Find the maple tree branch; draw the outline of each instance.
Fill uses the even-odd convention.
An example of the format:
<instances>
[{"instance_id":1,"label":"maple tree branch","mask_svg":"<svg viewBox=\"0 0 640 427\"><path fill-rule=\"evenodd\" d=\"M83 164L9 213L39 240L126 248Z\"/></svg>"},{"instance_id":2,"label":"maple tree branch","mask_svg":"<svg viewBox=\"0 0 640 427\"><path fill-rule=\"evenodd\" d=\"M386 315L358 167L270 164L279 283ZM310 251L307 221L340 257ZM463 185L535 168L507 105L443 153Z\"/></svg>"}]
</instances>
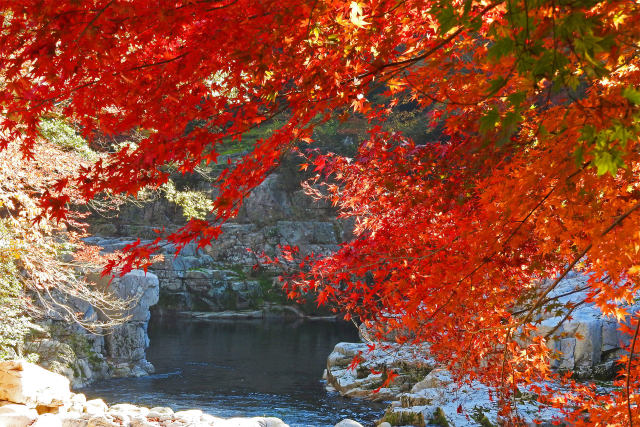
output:
<instances>
[{"instance_id":1,"label":"maple tree branch","mask_svg":"<svg viewBox=\"0 0 640 427\"><path fill-rule=\"evenodd\" d=\"M113 5L114 0L110 0L104 7L98 11L94 17L85 27L78 36L78 37L75 42L79 42L81 38L82 39L84 35L88 30L100 17L108 8L112 3Z\"/></svg>"},{"instance_id":2,"label":"maple tree branch","mask_svg":"<svg viewBox=\"0 0 640 427\"><path fill-rule=\"evenodd\" d=\"M578 293L591 288L591 286L587 285L588 286L581 287L564 293L556 296L547 298L542 304L546 304L552 301L571 295ZM526 311L527 313L527 309L523 309L521 310L515 311L511 314L515 316L525 313Z\"/></svg>"},{"instance_id":3,"label":"maple tree branch","mask_svg":"<svg viewBox=\"0 0 640 427\"><path fill-rule=\"evenodd\" d=\"M533 207L523 219L518 221L519 223L517 227L511 232L502 245L503 250L506 246L506 245L517 233L520 229L533 214L537 209L541 207L544 203L559 186L556 185ZM484 258L483 262L480 264L456 283L459 284L471 277L484 266L488 264L499 251L497 248L493 253ZM582 168L568 176L565 181L568 181L581 173L588 164L587 162ZM499 237L494 243L498 243Z\"/></svg>"},{"instance_id":4,"label":"maple tree branch","mask_svg":"<svg viewBox=\"0 0 640 427\"><path fill-rule=\"evenodd\" d=\"M375 70L364 73L356 78L360 79L367 77L377 73L387 68L396 67L400 67L401 70L432 55L450 42L467 29L465 26L462 26L431 48L420 55L414 57L399 61L383 64L377 67ZM478 13L470 22L472 22L480 18L503 2L504 1L498 1L487 6Z\"/></svg>"},{"instance_id":5,"label":"maple tree branch","mask_svg":"<svg viewBox=\"0 0 640 427\"><path fill-rule=\"evenodd\" d=\"M152 63L143 64L135 67L130 68L126 70L123 70L124 72L137 70L155 66L161 65L175 61L184 57L190 53L190 51L187 51L175 57L160 61Z\"/></svg>"},{"instance_id":6,"label":"maple tree branch","mask_svg":"<svg viewBox=\"0 0 640 427\"><path fill-rule=\"evenodd\" d=\"M530 321L534 311L541 306L545 298L575 266L588 252L593 246L593 241L579 254L574 259L553 282L539 297L535 304L531 308L528 312L523 321L519 322L519 325L524 325ZM623 214L617 217L615 221L602 232L599 237L603 237L611 231L632 213L640 207L640 202L638 202Z\"/></svg>"},{"instance_id":7,"label":"maple tree branch","mask_svg":"<svg viewBox=\"0 0 640 427\"><path fill-rule=\"evenodd\" d=\"M586 303L586 300L583 300L576 303L572 306L558 323L546 334L545 335L545 340L546 340L552 336L560 327L571 315L575 310L577 308Z\"/></svg>"},{"instance_id":8,"label":"maple tree branch","mask_svg":"<svg viewBox=\"0 0 640 427\"><path fill-rule=\"evenodd\" d=\"M630 396L630 385L631 365L634 353L636 342L640 329L640 319L637 319L637 323L632 344L627 365L626 385L627 405L628 414L629 420L629 426L633 427L633 420L631 407Z\"/></svg>"}]
</instances>

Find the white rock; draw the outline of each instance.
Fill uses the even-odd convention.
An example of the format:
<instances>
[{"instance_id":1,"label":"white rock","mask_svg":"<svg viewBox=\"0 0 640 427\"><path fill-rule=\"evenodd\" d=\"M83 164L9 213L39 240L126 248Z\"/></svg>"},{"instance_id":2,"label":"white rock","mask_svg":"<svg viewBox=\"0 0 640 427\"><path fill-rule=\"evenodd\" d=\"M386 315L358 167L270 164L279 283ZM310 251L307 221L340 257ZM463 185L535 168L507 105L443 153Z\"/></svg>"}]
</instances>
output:
<instances>
[{"instance_id":1,"label":"white rock","mask_svg":"<svg viewBox=\"0 0 640 427\"><path fill-rule=\"evenodd\" d=\"M364 427L360 423L350 419L344 419L335 425L334 427Z\"/></svg>"},{"instance_id":2,"label":"white rock","mask_svg":"<svg viewBox=\"0 0 640 427\"><path fill-rule=\"evenodd\" d=\"M86 396L83 394L73 394L73 393L68 405L64 409L69 412L76 413L83 413L86 405Z\"/></svg>"},{"instance_id":3,"label":"white rock","mask_svg":"<svg viewBox=\"0 0 640 427\"><path fill-rule=\"evenodd\" d=\"M97 416L91 418L88 422L87 427L120 427L123 425L105 415Z\"/></svg>"},{"instance_id":4,"label":"white rock","mask_svg":"<svg viewBox=\"0 0 640 427\"><path fill-rule=\"evenodd\" d=\"M117 404L110 407L108 411L111 414L125 414L131 416L138 415L143 416L147 416L150 411L148 408L134 405L130 404Z\"/></svg>"},{"instance_id":5,"label":"white rock","mask_svg":"<svg viewBox=\"0 0 640 427\"><path fill-rule=\"evenodd\" d=\"M71 395L71 399L70 399L72 403L78 403L84 406L86 404L87 400L85 395L81 393L72 393Z\"/></svg>"},{"instance_id":6,"label":"white rock","mask_svg":"<svg viewBox=\"0 0 640 427\"><path fill-rule=\"evenodd\" d=\"M69 388L69 380L63 376L53 373L33 364L23 361L4 361L0 363L0 400L5 400L16 403L22 403L31 407L42 406L62 406L69 401L71 394Z\"/></svg>"},{"instance_id":7,"label":"white rock","mask_svg":"<svg viewBox=\"0 0 640 427\"><path fill-rule=\"evenodd\" d=\"M220 419L215 422L214 426L217 427L289 427L283 421L277 418L271 417L256 417L252 418L240 418Z\"/></svg>"},{"instance_id":8,"label":"white rock","mask_svg":"<svg viewBox=\"0 0 640 427\"><path fill-rule=\"evenodd\" d=\"M414 393L427 389L432 388L441 388L449 384L453 381L449 372L443 369L435 368L421 381L417 383L412 387L411 392Z\"/></svg>"},{"instance_id":9,"label":"white rock","mask_svg":"<svg viewBox=\"0 0 640 427\"><path fill-rule=\"evenodd\" d=\"M176 420L190 422L198 421L203 414L204 413L200 410L183 410L185 411L180 411L175 413L174 416Z\"/></svg>"},{"instance_id":10,"label":"white rock","mask_svg":"<svg viewBox=\"0 0 640 427\"><path fill-rule=\"evenodd\" d=\"M380 423L377 427L392 427L391 424L385 421L385 422Z\"/></svg>"},{"instance_id":11,"label":"white rock","mask_svg":"<svg viewBox=\"0 0 640 427\"><path fill-rule=\"evenodd\" d=\"M208 414L203 414L200 418L200 423L206 424L208 425L212 425L215 423L220 421L220 418L218 418Z\"/></svg>"},{"instance_id":12,"label":"white rock","mask_svg":"<svg viewBox=\"0 0 640 427\"><path fill-rule=\"evenodd\" d=\"M152 418L160 421L164 421L171 420L174 416L174 412L171 408L167 407L155 407L150 409L150 410L146 416L150 419Z\"/></svg>"},{"instance_id":13,"label":"white rock","mask_svg":"<svg viewBox=\"0 0 640 427\"><path fill-rule=\"evenodd\" d=\"M127 414L119 413L111 413L106 415L106 417L113 420L116 424L128 426L130 424L131 420L131 416Z\"/></svg>"},{"instance_id":14,"label":"white rock","mask_svg":"<svg viewBox=\"0 0 640 427\"><path fill-rule=\"evenodd\" d=\"M285 423L281 420L281 419L273 417L266 417L259 420L260 426L261 427L290 427Z\"/></svg>"},{"instance_id":15,"label":"white rock","mask_svg":"<svg viewBox=\"0 0 640 427\"><path fill-rule=\"evenodd\" d=\"M148 416L153 416L150 414L153 414L173 415L174 413L173 409L169 407L154 407L149 410L149 412Z\"/></svg>"},{"instance_id":16,"label":"white rock","mask_svg":"<svg viewBox=\"0 0 640 427\"><path fill-rule=\"evenodd\" d=\"M61 415L62 427L87 427L88 421L92 416L88 414L79 414L81 415L71 413Z\"/></svg>"},{"instance_id":17,"label":"white rock","mask_svg":"<svg viewBox=\"0 0 640 427\"><path fill-rule=\"evenodd\" d=\"M105 413L108 411L108 407L105 402L101 399L93 399L88 401L87 401L84 407L84 412L91 415L100 415Z\"/></svg>"},{"instance_id":18,"label":"white rock","mask_svg":"<svg viewBox=\"0 0 640 427\"><path fill-rule=\"evenodd\" d=\"M26 405L11 403L4 403L0 408L0 427L25 427L31 425L36 418L37 420L38 414L36 410L28 407Z\"/></svg>"},{"instance_id":19,"label":"white rock","mask_svg":"<svg viewBox=\"0 0 640 427\"><path fill-rule=\"evenodd\" d=\"M133 427L157 427L159 424L156 422L152 422L148 421L145 417L139 416L135 416L131 418L130 426Z\"/></svg>"},{"instance_id":20,"label":"white rock","mask_svg":"<svg viewBox=\"0 0 640 427\"><path fill-rule=\"evenodd\" d=\"M30 426L32 427L62 427L62 420L58 415L54 414L44 414L39 416L35 423Z\"/></svg>"}]
</instances>

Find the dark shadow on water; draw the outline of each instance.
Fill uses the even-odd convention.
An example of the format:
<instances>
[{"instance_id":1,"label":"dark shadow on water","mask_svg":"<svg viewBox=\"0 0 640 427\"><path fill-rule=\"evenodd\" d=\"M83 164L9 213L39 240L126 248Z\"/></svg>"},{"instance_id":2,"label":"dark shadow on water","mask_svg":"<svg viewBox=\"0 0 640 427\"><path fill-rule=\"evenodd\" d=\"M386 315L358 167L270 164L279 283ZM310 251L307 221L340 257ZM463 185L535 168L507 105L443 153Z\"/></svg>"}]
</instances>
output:
<instances>
[{"instance_id":1,"label":"dark shadow on water","mask_svg":"<svg viewBox=\"0 0 640 427\"><path fill-rule=\"evenodd\" d=\"M352 418L368 426L383 415L385 405L342 398L337 393L326 393L321 377L326 364L326 358L335 344L341 341L358 341L357 331L353 325L333 322L235 321L200 322L187 320L162 319L152 321L149 330L151 345L147 351L147 358L156 368L156 373L148 377L106 380L82 390L89 397L100 397L109 403L129 402L147 406L169 406L177 410L197 408L216 416L276 416L292 426L331 426L345 418Z\"/></svg>"}]
</instances>

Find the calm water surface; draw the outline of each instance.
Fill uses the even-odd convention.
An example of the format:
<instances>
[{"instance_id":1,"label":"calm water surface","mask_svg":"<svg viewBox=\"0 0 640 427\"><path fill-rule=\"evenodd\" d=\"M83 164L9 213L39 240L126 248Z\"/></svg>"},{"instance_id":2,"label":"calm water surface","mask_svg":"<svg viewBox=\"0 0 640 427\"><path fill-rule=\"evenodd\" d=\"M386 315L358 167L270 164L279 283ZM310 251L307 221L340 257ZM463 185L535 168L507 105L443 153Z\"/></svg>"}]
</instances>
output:
<instances>
[{"instance_id":1,"label":"calm water surface","mask_svg":"<svg viewBox=\"0 0 640 427\"><path fill-rule=\"evenodd\" d=\"M326 393L321 376L326 364L326 357L339 341L358 341L357 332L353 325L329 322L239 321L213 321L201 322L186 320L152 320L149 331L151 342L146 358L156 367L156 374L141 378L113 379L100 382L82 391L90 397L100 397L111 404L127 402L147 406L170 406L175 410L200 409L210 414L223 417L244 416L274 416L282 419L291 426L331 426L345 418L352 418L368 426L383 415L385 405L342 398L336 393Z\"/></svg>"}]
</instances>

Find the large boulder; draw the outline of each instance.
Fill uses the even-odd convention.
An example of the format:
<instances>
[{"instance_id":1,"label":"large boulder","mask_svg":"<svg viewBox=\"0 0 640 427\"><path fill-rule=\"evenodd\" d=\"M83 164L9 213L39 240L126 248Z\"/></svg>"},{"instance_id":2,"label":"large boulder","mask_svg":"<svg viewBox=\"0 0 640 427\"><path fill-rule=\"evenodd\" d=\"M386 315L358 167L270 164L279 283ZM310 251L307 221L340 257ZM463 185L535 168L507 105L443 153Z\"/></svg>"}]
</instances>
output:
<instances>
[{"instance_id":1,"label":"large boulder","mask_svg":"<svg viewBox=\"0 0 640 427\"><path fill-rule=\"evenodd\" d=\"M30 426L38 418L38 413L36 410L25 405L12 403L2 402L0 405L0 427L23 427Z\"/></svg>"},{"instance_id":2,"label":"large boulder","mask_svg":"<svg viewBox=\"0 0 640 427\"><path fill-rule=\"evenodd\" d=\"M400 393L410 390L413 385L424 378L435 366L434 361L424 356L428 354L428 346L401 346L391 343L385 343L371 352L366 343L349 343L343 342L336 345L328 358L325 376L328 391L337 391L343 396L355 398L363 398L375 401L380 401L393 399ZM387 371L393 371L399 375L389 384L385 387L381 387L385 381ZM351 362L357 357L364 360L355 368L351 369Z\"/></svg>"},{"instance_id":3,"label":"large boulder","mask_svg":"<svg viewBox=\"0 0 640 427\"><path fill-rule=\"evenodd\" d=\"M147 273L142 270L133 270L122 277L118 280L114 280L109 288L115 295L124 300L135 302L132 308L128 311L127 315L130 316L129 322L147 322L150 317L150 313L149 308L157 303L159 298L159 284L158 277L152 273Z\"/></svg>"},{"instance_id":4,"label":"large boulder","mask_svg":"<svg viewBox=\"0 0 640 427\"><path fill-rule=\"evenodd\" d=\"M540 318L537 333L544 336L550 335L548 345L555 354L550 366L555 369L573 371L577 377L594 377L600 379L609 379L615 376L617 367L615 361L623 352L623 346L629 343L630 337L622 333L619 329L619 324L613 319L607 318L595 305L581 303L587 296L587 283L590 277L571 271L548 296L563 305L576 306L569 314L566 309ZM628 312L635 312L638 307L628 307ZM549 280L541 286L548 286Z\"/></svg>"},{"instance_id":5,"label":"large boulder","mask_svg":"<svg viewBox=\"0 0 640 427\"><path fill-rule=\"evenodd\" d=\"M349 419L344 419L335 425L334 427L364 427L359 422Z\"/></svg>"},{"instance_id":6,"label":"large boulder","mask_svg":"<svg viewBox=\"0 0 640 427\"><path fill-rule=\"evenodd\" d=\"M71 397L69 386L69 380L63 376L46 370L36 365L23 361L17 360L0 362L0 399L14 403L23 404L33 408L40 407L59 407L65 405Z\"/></svg>"},{"instance_id":7,"label":"large boulder","mask_svg":"<svg viewBox=\"0 0 640 427\"><path fill-rule=\"evenodd\" d=\"M238 216L254 224L263 225L287 218L292 215L291 208L291 203L278 174L272 174L266 178L263 182L252 191L249 197L245 200Z\"/></svg>"},{"instance_id":8,"label":"large boulder","mask_svg":"<svg viewBox=\"0 0 640 427\"><path fill-rule=\"evenodd\" d=\"M129 317L126 322L111 329L105 337L105 354L113 364L113 370L112 375L116 377L141 376L153 372L154 368L145 358L145 351L149 344L149 339L147 333L148 324L150 317L150 307L159 301L159 280L155 274L138 270L134 270L119 278L115 278L108 289L116 296L133 303L127 313Z\"/></svg>"}]
</instances>

